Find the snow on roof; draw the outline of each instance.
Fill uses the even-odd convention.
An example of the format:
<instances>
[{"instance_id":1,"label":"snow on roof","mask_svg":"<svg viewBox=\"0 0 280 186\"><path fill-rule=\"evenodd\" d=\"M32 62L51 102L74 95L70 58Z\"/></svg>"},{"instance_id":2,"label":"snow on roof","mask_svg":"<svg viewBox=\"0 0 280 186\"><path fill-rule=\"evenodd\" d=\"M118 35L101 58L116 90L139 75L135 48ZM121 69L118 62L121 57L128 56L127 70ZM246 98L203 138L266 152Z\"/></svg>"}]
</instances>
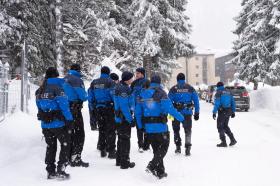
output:
<instances>
[{"instance_id":1,"label":"snow on roof","mask_svg":"<svg viewBox=\"0 0 280 186\"><path fill-rule=\"evenodd\" d=\"M206 48L208 49L203 48L200 48L196 49L197 54L200 55L215 55L215 59L216 58L228 55L228 54L232 53L232 50L228 49L216 49Z\"/></svg>"}]
</instances>

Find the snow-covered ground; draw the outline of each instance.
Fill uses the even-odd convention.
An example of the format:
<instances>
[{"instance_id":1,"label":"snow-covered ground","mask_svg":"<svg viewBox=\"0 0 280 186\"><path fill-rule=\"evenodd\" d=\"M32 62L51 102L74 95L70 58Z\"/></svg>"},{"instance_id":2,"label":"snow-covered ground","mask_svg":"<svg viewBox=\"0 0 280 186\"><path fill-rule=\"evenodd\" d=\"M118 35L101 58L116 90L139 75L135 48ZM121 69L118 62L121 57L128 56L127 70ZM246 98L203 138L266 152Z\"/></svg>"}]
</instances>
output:
<instances>
[{"instance_id":1,"label":"snow-covered ground","mask_svg":"<svg viewBox=\"0 0 280 186\"><path fill-rule=\"evenodd\" d=\"M140 185L151 185L156 184L174 186L280 186L279 174L280 160L280 128L279 124L280 116L280 96L279 98L280 88L269 88L260 90L251 94L252 108L250 112L238 112L235 118L230 120L230 126L238 142L235 147L223 148L217 148L216 145L219 141L215 122L211 117L212 105L202 101L200 120L193 123L193 139L192 156L186 158L183 154L179 155L174 155L175 146L173 142L173 135L171 131L171 141L169 151L165 159L165 164L168 175L166 179L158 180L148 174L144 171L147 164L152 158L152 152L138 153L137 148L136 132L135 128L133 129L131 155L131 160L136 162L136 166L134 169L122 170L115 166L115 161L102 158L96 148L98 132L90 132L88 110L83 108L86 134L86 141L83 155L83 159L90 162L90 168L67 168L67 172L71 173L71 179L67 181L61 182L54 180L47 180L44 161L46 143L42 139L41 129L39 123L36 119L36 110L34 104L30 105L32 112L28 115L18 112L10 116L2 123L0 123L0 147L1 151L0 156L0 186L24 186L53 185L70 186L79 185L84 186L101 185L106 186L119 185L123 186Z\"/></svg>"}]
</instances>

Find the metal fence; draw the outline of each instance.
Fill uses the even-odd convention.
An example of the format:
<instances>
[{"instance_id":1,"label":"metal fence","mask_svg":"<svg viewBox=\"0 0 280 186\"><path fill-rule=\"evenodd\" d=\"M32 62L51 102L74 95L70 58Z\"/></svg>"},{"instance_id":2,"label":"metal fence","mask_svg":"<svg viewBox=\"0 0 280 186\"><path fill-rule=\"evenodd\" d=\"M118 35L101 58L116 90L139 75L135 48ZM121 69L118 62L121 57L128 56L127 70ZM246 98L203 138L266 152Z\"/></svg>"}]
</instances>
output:
<instances>
[{"instance_id":1,"label":"metal fence","mask_svg":"<svg viewBox=\"0 0 280 186\"><path fill-rule=\"evenodd\" d=\"M0 61L0 122L4 120L6 115L7 112L8 114L8 85L9 83L8 76L9 67L8 63L3 64L1 60Z\"/></svg>"},{"instance_id":2,"label":"metal fence","mask_svg":"<svg viewBox=\"0 0 280 186\"><path fill-rule=\"evenodd\" d=\"M7 63L3 64L0 59L0 122L1 122L5 119L8 114L11 114L15 112L15 110L20 110L24 112L29 112L28 107L28 103L30 99L30 89L32 88L32 84L30 82L30 78L28 77L28 73L25 69L20 72L24 75L18 74L16 76L9 73L9 64ZM16 77L12 80L11 77Z\"/></svg>"}]
</instances>

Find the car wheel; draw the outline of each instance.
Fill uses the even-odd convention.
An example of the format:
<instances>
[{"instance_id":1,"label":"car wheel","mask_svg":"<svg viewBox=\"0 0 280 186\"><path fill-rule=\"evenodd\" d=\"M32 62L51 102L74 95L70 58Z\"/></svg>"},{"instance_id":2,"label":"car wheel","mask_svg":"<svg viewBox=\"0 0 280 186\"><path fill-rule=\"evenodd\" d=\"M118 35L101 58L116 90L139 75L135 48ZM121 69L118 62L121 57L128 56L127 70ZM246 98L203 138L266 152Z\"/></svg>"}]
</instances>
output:
<instances>
[{"instance_id":1,"label":"car wheel","mask_svg":"<svg viewBox=\"0 0 280 186\"><path fill-rule=\"evenodd\" d=\"M245 112L248 112L250 110L248 109L244 109Z\"/></svg>"}]
</instances>

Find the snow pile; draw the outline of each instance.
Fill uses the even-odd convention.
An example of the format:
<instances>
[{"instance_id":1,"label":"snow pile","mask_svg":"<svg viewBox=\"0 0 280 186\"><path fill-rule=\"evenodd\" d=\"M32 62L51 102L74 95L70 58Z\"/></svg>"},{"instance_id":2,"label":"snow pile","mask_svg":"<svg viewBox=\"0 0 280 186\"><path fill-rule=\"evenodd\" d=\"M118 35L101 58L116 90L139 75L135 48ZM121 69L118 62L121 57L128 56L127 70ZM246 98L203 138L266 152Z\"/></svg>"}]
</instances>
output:
<instances>
[{"instance_id":1,"label":"snow pile","mask_svg":"<svg viewBox=\"0 0 280 186\"><path fill-rule=\"evenodd\" d=\"M256 91L252 91L250 94L251 102L251 107L253 110L264 109L268 110L272 112L280 112L280 87L265 87L267 88L262 88Z\"/></svg>"}]
</instances>

